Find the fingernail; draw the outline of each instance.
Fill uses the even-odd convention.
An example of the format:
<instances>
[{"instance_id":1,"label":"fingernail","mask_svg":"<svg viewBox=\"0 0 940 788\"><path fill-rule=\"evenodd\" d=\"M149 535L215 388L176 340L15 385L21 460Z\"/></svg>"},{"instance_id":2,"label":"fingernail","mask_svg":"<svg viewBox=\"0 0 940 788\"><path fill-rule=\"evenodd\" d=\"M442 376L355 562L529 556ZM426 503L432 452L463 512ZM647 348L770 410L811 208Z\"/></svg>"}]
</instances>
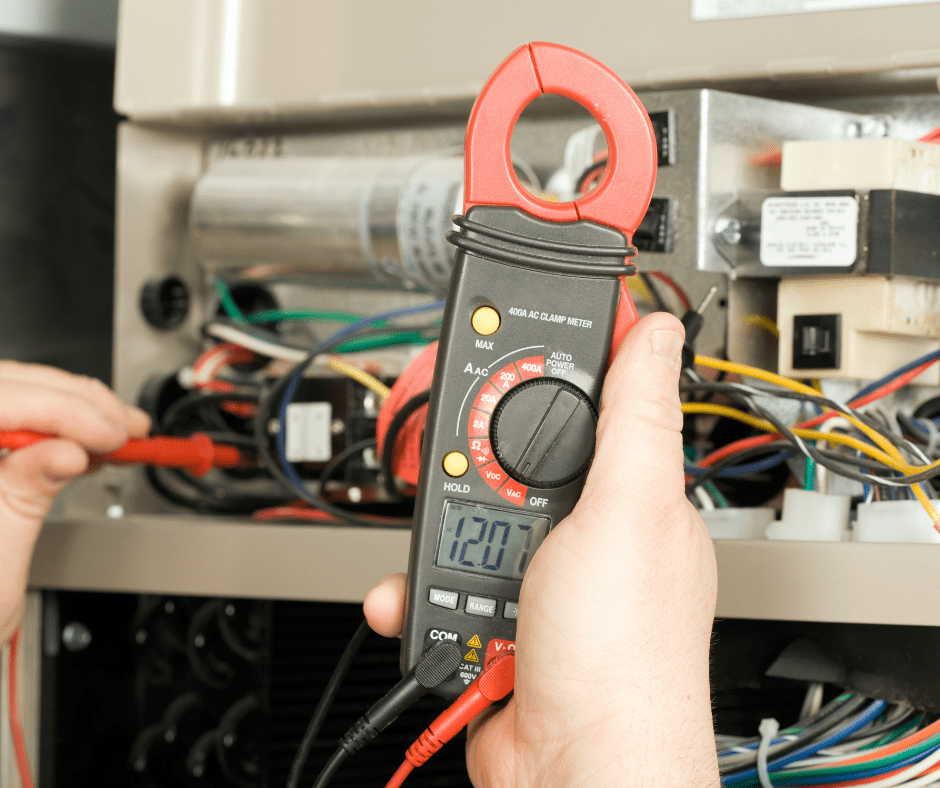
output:
<instances>
[{"instance_id":1,"label":"fingernail","mask_svg":"<svg viewBox=\"0 0 940 788\"><path fill-rule=\"evenodd\" d=\"M680 333L670 330L660 329L652 332L650 336L652 350L654 355L673 370L678 372L681 368L681 355L684 339Z\"/></svg>"}]
</instances>

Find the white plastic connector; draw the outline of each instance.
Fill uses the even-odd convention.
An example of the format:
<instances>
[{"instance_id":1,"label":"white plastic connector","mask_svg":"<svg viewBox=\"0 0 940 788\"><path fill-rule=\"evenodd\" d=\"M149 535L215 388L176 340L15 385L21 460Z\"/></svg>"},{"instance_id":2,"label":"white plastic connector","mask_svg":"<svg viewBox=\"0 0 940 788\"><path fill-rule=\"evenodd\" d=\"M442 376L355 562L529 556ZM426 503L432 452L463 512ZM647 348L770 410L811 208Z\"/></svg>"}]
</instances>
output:
<instances>
[{"instance_id":1,"label":"white plastic connector","mask_svg":"<svg viewBox=\"0 0 940 788\"><path fill-rule=\"evenodd\" d=\"M940 195L940 146L931 143L909 142L892 138L827 141L788 141L783 144L781 175L781 186L786 191L899 189Z\"/></svg>"},{"instance_id":2,"label":"white plastic connector","mask_svg":"<svg viewBox=\"0 0 940 788\"><path fill-rule=\"evenodd\" d=\"M849 496L841 495L832 495L792 488L785 490L781 520L770 524L766 530L766 538L776 540L817 541L841 541L849 539L849 517L851 500Z\"/></svg>"},{"instance_id":3,"label":"white plastic connector","mask_svg":"<svg viewBox=\"0 0 940 788\"><path fill-rule=\"evenodd\" d=\"M892 543L940 543L940 534L933 528L931 519L918 501L911 500L873 502L869 504L860 504L857 509L857 518L853 531L854 541Z\"/></svg>"},{"instance_id":4,"label":"white plastic connector","mask_svg":"<svg viewBox=\"0 0 940 788\"><path fill-rule=\"evenodd\" d=\"M760 508L733 508L709 510L700 512L712 539L763 539L767 528L775 519L775 510L766 506Z\"/></svg>"},{"instance_id":5,"label":"white plastic connector","mask_svg":"<svg viewBox=\"0 0 940 788\"><path fill-rule=\"evenodd\" d=\"M923 281L904 276L816 276L782 278L778 289L777 322L780 329L778 367L779 374L794 377L878 379L899 366L940 348L940 283ZM838 347L838 366L834 368L811 369L794 365L794 350L805 345L806 337L794 335L797 316L829 315L840 315L838 334L827 341ZM917 384L940 385L940 371L935 365L917 379Z\"/></svg>"}]
</instances>

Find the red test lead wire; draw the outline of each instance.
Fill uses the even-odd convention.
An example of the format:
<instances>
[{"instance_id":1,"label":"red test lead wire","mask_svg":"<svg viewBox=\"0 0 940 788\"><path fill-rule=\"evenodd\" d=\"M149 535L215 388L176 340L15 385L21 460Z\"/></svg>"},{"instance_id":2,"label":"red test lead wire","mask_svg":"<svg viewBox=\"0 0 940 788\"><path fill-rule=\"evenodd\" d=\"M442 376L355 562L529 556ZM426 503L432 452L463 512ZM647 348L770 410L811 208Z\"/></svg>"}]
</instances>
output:
<instances>
[{"instance_id":1,"label":"red test lead wire","mask_svg":"<svg viewBox=\"0 0 940 788\"><path fill-rule=\"evenodd\" d=\"M243 465L242 452L236 447L214 443L207 435L197 434L187 438L159 436L155 437L129 440L114 452L92 456L92 460L110 463L129 464L139 463L163 467L183 468L197 476L202 476L214 467L230 468ZM16 450L56 436L28 430L0 430L0 449Z\"/></svg>"},{"instance_id":2,"label":"red test lead wire","mask_svg":"<svg viewBox=\"0 0 940 788\"><path fill-rule=\"evenodd\" d=\"M398 788L413 769L421 766L445 744L455 736L476 716L493 703L506 697L513 690L515 675L515 657L513 652L494 658L483 672L451 706L436 718L407 751L405 760L387 784L385 788Z\"/></svg>"}]
</instances>

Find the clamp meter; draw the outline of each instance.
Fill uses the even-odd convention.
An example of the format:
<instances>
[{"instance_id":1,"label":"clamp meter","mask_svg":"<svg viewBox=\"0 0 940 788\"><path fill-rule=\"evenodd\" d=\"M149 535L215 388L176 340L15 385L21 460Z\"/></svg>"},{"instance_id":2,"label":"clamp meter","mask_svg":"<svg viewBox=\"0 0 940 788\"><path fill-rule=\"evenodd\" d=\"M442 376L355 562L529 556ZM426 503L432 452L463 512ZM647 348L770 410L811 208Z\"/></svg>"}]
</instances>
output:
<instances>
[{"instance_id":1,"label":"clamp meter","mask_svg":"<svg viewBox=\"0 0 940 788\"><path fill-rule=\"evenodd\" d=\"M626 259L636 253L630 242L648 207L656 174L656 146L650 119L631 89L610 70L580 52L550 43L532 43L517 50L499 66L482 90L469 119L465 152L465 208L448 239L458 247L431 389L411 547L401 663L406 673L436 641L449 640L461 648L464 664L435 693L455 698L478 676L487 660L504 650L513 650L521 581L536 549L578 500L593 453L600 393L611 354L637 316L622 278L637 271ZM510 163L510 131L525 106L541 93L562 94L584 105L603 128L608 142L608 168L600 187L573 203L552 203L532 196L521 187Z\"/></svg>"}]
</instances>

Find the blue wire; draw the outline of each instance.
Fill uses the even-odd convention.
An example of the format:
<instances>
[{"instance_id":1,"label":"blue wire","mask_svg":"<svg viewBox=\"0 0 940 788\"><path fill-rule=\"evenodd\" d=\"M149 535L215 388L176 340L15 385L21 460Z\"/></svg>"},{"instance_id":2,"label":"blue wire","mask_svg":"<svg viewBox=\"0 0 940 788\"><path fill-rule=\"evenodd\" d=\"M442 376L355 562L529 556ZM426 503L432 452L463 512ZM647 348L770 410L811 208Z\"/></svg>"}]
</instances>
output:
<instances>
[{"instance_id":1,"label":"blue wire","mask_svg":"<svg viewBox=\"0 0 940 788\"><path fill-rule=\"evenodd\" d=\"M855 394L850 401L850 402L860 399L877 390L888 383L907 372L928 362L940 359L940 349L927 354L895 370L884 377L870 384Z\"/></svg>"},{"instance_id":2,"label":"blue wire","mask_svg":"<svg viewBox=\"0 0 940 788\"><path fill-rule=\"evenodd\" d=\"M334 345L337 341L377 322L440 309L445 305L445 300L440 300L429 304L387 311L364 319L340 329L314 349L307 361L298 364L294 373L284 391L278 411L279 429L276 438L276 444L278 460L286 476L300 489L305 489L306 485L286 456L286 428L287 408L293 400L309 361L317 354Z\"/></svg>"},{"instance_id":3,"label":"blue wire","mask_svg":"<svg viewBox=\"0 0 940 788\"><path fill-rule=\"evenodd\" d=\"M768 763L768 770L773 771L794 762L801 760L846 738L869 723L878 716L886 705L883 700L876 700L863 712L851 722L826 738L801 747ZM750 768L742 771L723 776L720 781L723 786L734 785L759 776L756 768Z\"/></svg>"},{"instance_id":4,"label":"blue wire","mask_svg":"<svg viewBox=\"0 0 940 788\"><path fill-rule=\"evenodd\" d=\"M796 452L790 451L783 451L776 455L744 465L732 466L721 471L716 475L721 478L728 478L741 476L766 470L777 466L784 462ZM693 475L706 473L709 469L696 466L685 465L684 468L685 473Z\"/></svg>"},{"instance_id":5,"label":"blue wire","mask_svg":"<svg viewBox=\"0 0 940 788\"><path fill-rule=\"evenodd\" d=\"M809 786L848 782L883 775L914 764L940 749L940 744L927 750L895 763L870 769L847 773L831 774L815 778L811 777L792 778L788 779L785 772L774 775L773 784L782 788L787 788L791 786Z\"/></svg>"}]
</instances>

